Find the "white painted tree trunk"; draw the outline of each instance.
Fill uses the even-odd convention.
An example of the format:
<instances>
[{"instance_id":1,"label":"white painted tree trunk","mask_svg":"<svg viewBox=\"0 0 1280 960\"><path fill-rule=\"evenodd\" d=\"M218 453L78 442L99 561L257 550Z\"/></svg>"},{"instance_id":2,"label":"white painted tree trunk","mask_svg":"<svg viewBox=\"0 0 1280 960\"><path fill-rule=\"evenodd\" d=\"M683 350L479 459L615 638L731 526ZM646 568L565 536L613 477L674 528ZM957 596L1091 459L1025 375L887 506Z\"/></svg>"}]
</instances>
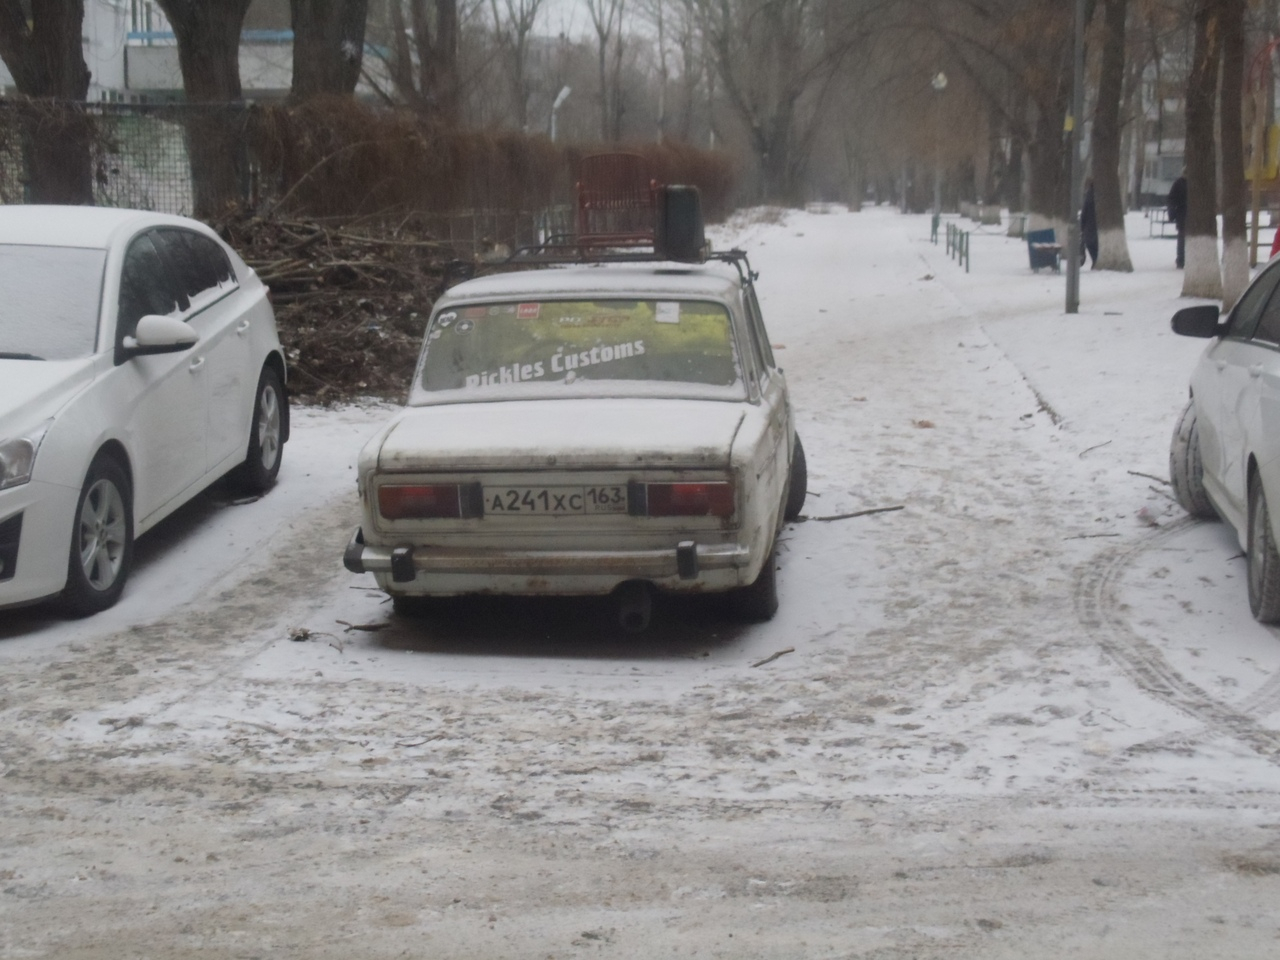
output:
<instances>
[{"instance_id":1,"label":"white painted tree trunk","mask_svg":"<svg viewBox=\"0 0 1280 960\"><path fill-rule=\"evenodd\" d=\"M1033 211L1028 214L1028 218L1025 230L1032 231L1053 228L1057 229L1060 226L1054 220L1042 214Z\"/></svg>"},{"instance_id":2,"label":"white painted tree trunk","mask_svg":"<svg viewBox=\"0 0 1280 960\"><path fill-rule=\"evenodd\" d=\"M1225 241L1222 257L1223 311L1231 309L1242 294L1249 281L1248 248L1248 239L1231 237Z\"/></svg>"},{"instance_id":3,"label":"white painted tree trunk","mask_svg":"<svg viewBox=\"0 0 1280 960\"><path fill-rule=\"evenodd\" d=\"M1126 272L1132 272L1133 268L1127 244L1127 240L1123 228L1119 229L1100 230L1099 235L1099 251L1096 265L1096 269Z\"/></svg>"},{"instance_id":4,"label":"white painted tree trunk","mask_svg":"<svg viewBox=\"0 0 1280 960\"><path fill-rule=\"evenodd\" d=\"M1201 236L1187 236L1183 287L1181 296L1214 299L1221 299L1223 295L1222 275L1219 263L1217 238L1213 236Z\"/></svg>"}]
</instances>

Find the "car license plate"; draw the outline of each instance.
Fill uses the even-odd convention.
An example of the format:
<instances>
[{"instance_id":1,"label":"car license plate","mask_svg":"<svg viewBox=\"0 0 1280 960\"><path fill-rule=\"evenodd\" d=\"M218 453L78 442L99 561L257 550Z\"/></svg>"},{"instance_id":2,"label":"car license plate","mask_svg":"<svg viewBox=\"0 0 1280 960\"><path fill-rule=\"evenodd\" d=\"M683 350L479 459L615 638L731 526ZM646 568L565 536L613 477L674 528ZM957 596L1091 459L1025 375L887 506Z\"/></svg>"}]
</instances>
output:
<instances>
[{"instance_id":1,"label":"car license plate","mask_svg":"<svg viewBox=\"0 0 1280 960\"><path fill-rule=\"evenodd\" d=\"M627 510L627 489L625 485L602 485L598 486L484 487L484 511L486 516L505 515L535 516L546 515L626 514Z\"/></svg>"}]
</instances>

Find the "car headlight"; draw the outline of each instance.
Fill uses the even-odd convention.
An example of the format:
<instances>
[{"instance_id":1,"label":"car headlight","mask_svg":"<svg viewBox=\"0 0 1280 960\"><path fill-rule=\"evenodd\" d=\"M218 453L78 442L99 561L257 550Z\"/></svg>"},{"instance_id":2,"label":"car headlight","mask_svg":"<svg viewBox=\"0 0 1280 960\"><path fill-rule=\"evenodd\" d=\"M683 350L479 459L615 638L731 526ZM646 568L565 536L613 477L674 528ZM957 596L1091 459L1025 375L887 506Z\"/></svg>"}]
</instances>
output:
<instances>
[{"instance_id":1,"label":"car headlight","mask_svg":"<svg viewBox=\"0 0 1280 960\"><path fill-rule=\"evenodd\" d=\"M18 436L0 440L0 490L26 483L30 480L40 445L53 420L48 420L32 430Z\"/></svg>"}]
</instances>

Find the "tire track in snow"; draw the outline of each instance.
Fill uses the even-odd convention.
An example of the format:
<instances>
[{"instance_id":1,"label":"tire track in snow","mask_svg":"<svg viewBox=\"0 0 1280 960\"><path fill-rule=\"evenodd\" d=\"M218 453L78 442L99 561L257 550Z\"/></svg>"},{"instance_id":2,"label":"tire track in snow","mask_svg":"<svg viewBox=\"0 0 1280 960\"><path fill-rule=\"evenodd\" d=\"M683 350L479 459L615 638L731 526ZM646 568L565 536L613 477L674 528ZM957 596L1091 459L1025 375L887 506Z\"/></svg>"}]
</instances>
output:
<instances>
[{"instance_id":1,"label":"tire track in snow","mask_svg":"<svg viewBox=\"0 0 1280 960\"><path fill-rule=\"evenodd\" d=\"M1280 700L1280 681L1272 680L1237 707L1219 700L1177 671L1154 645L1134 630L1121 608L1118 595L1124 575L1141 554L1198 522L1188 517L1172 523L1132 545L1101 551L1077 576L1074 598L1079 622L1093 633L1100 647L1143 692L1192 717L1212 731L1229 736L1273 762L1280 765L1280 732L1263 726L1250 712L1271 712L1267 706Z\"/></svg>"}]
</instances>

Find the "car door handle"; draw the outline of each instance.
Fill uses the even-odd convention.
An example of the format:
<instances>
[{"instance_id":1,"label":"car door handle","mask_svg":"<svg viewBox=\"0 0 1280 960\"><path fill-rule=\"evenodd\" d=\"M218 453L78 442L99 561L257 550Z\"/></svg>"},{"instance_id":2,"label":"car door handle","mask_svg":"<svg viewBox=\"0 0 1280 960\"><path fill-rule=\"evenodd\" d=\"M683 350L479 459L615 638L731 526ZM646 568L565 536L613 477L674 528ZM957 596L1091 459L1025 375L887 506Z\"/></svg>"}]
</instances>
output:
<instances>
[{"instance_id":1,"label":"car door handle","mask_svg":"<svg viewBox=\"0 0 1280 960\"><path fill-rule=\"evenodd\" d=\"M205 362L205 357L203 356L193 359L189 365L189 372L195 373L202 368Z\"/></svg>"},{"instance_id":2,"label":"car door handle","mask_svg":"<svg viewBox=\"0 0 1280 960\"><path fill-rule=\"evenodd\" d=\"M1256 364L1249 367L1248 373L1253 378L1261 377L1263 372L1263 368L1261 364Z\"/></svg>"},{"instance_id":3,"label":"car door handle","mask_svg":"<svg viewBox=\"0 0 1280 960\"><path fill-rule=\"evenodd\" d=\"M236 331L237 334L243 336L249 329L251 325L251 320L245 319L237 326Z\"/></svg>"}]
</instances>

